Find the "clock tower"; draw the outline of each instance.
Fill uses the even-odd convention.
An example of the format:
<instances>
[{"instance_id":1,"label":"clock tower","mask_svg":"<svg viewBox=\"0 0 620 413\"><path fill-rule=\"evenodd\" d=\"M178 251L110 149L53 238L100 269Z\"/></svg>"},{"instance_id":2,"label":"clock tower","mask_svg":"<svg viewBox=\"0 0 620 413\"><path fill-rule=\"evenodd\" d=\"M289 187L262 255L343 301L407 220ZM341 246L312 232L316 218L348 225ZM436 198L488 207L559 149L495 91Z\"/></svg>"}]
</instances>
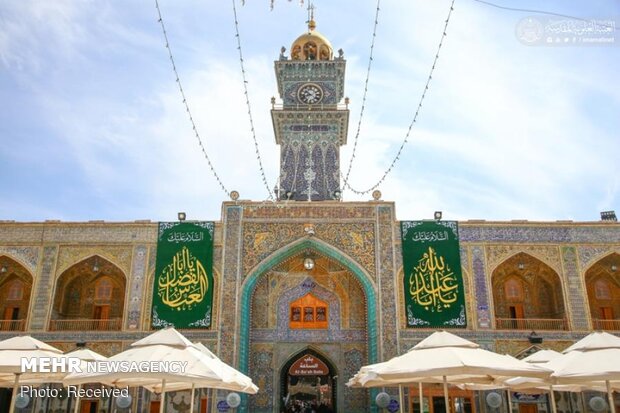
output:
<instances>
[{"instance_id":1,"label":"clock tower","mask_svg":"<svg viewBox=\"0 0 620 413\"><path fill-rule=\"evenodd\" d=\"M308 24L308 30L294 41L290 50L290 57L285 56L283 47L279 60L275 62L275 71L282 104L276 107L274 98L271 112L276 142L281 148L278 194L280 199L302 201L318 201L339 199L341 190L340 183L340 147L346 143L348 127L349 110L341 102L343 98L345 66L342 50L334 57L333 49L329 41L315 30L316 25L312 17Z\"/></svg>"}]
</instances>

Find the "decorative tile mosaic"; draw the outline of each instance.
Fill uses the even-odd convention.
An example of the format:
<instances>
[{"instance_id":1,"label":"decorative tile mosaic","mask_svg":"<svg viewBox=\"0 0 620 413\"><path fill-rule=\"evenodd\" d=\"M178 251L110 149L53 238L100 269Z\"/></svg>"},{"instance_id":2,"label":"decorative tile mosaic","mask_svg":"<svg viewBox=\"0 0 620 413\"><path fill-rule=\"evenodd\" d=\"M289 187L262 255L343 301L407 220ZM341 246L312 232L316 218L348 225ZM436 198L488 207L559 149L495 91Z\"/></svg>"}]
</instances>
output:
<instances>
[{"instance_id":1,"label":"decorative tile mosaic","mask_svg":"<svg viewBox=\"0 0 620 413\"><path fill-rule=\"evenodd\" d=\"M395 221L393 215L393 208L390 206L378 206L378 247L377 254L379 265L380 283L381 295L380 312L379 316L382 320L382 355L384 361L398 355L398 344L397 329L398 331L396 304L394 292L394 240L393 238Z\"/></svg>"},{"instance_id":2,"label":"decorative tile mosaic","mask_svg":"<svg viewBox=\"0 0 620 413\"><path fill-rule=\"evenodd\" d=\"M119 247L107 245L100 245L98 246L89 246L85 247L77 246L64 246L60 247L56 275L57 278L66 270L77 263L92 256L97 255L109 261L121 269L125 276L130 275L132 248L128 246Z\"/></svg>"},{"instance_id":3,"label":"decorative tile mosaic","mask_svg":"<svg viewBox=\"0 0 620 413\"><path fill-rule=\"evenodd\" d=\"M487 281L485 261L484 250L482 246L474 246L471 248L472 254L472 265L474 280L474 287L476 300L477 328L487 329L492 327L491 314L489 306L489 293L487 285ZM463 233L461 230L461 236Z\"/></svg>"},{"instance_id":4,"label":"decorative tile mosaic","mask_svg":"<svg viewBox=\"0 0 620 413\"><path fill-rule=\"evenodd\" d=\"M567 306L567 310L571 324L573 329L578 330L587 330L589 327L587 309L584 295L582 289L581 277L578 270L577 256L575 247L562 246L561 250L563 261L563 267L567 282L568 298L570 305Z\"/></svg>"},{"instance_id":5,"label":"decorative tile mosaic","mask_svg":"<svg viewBox=\"0 0 620 413\"><path fill-rule=\"evenodd\" d=\"M253 349L250 362L250 374L254 382L259 388L259 392L254 396L249 399L249 403L251 411L255 411L259 409L267 411L273 411L274 377L275 377L273 365L274 361L274 357L273 352L264 345L258 346L253 345L252 348Z\"/></svg>"},{"instance_id":6,"label":"decorative tile mosaic","mask_svg":"<svg viewBox=\"0 0 620 413\"><path fill-rule=\"evenodd\" d=\"M305 225L289 223L260 223L246 222L243 226L243 266L245 275L269 255L294 241L307 235L304 230ZM315 237L338 247L354 259L370 274L374 276L375 272L374 249L374 226L370 223L352 223L342 224L331 223L327 224L314 224Z\"/></svg>"},{"instance_id":7,"label":"decorative tile mosaic","mask_svg":"<svg viewBox=\"0 0 620 413\"><path fill-rule=\"evenodd\" d=\"M34 330L44 330L46 327L47 315L51 305L51 293L53 290L52 280L53 282L53 272L56 265L56 256L59 248L55 246L48 246L43 248L43 256L40 275L35 281L34 290L34 305L32 306L29 329Z\"/></svg>"},{"instance_id":8,"label":"decorative tile mosaic","mask_svg":"<svg viewBox=\"0 0 620 413\"><path fill-rule=\"evenodd\" d=\"M16 260L21 264L25 266L25 268L29 270L34 279L36 276L36 269L39 258L41 252L41 248L37 247L21 246L0 246L0 256L5 255Z\"/></svg>"},{"instance_id":9,"label":"decorative tile mosaic","mask_svg":"<svg viewBox=\"0 0 620 413\"><path fill-rule=\"evenodd\" d=\"M368 412L368 394L366 389L351 388L345 385L344 390L345 412ZM365 363L365 357L363 351L356 349L352 349L344 352L344 365L343 378L345 381L354 376Z\"/></svg>"},{"instance_id":10,"label":"decorative tile mosaic","mask_svg":"<svg viewBox=\"0 0 620 413\"><path fill-rule=\"evenodd\" d=\"M527 245L491 245L487 247L487 270L491 273L503 262L509 258L521 252L526 253L538 259L551 267L556 273L561 274L562 270L559 249L555 246Z\"/></svg>"},{"instance_id":11,"label":"decorative tile mosaic","mask_svg":"<svg viewBox=\"0 0 620 413\"><path fill-rule=\"evenodd\" d=\"M147 247L143 245L138 245L134 250L132 269L129 282L129 300L127 306L127 315L126 328L131 329L136 329L140 326L141 314L142 298L144 295L144 288L146 284L146 273Z\"/></svg>"},{"instance_id":12,"label":"decorative tile mosaic","mask_svg":"<svg viewBox=\"0 0 620 413\"><path fill-rule=\"evenodd\" d=\"M582 272L585 272L592 265L597 261L614 252L620 255L620 245L609 245L605 246L578 246L579 261Z\"/></svg>"},{"instance_id":13,"label":"decorative tile mosaic","mask_svg":"<svg viewBox=\"0 0 620 413\"><path fill-rule=\"evenodd\" d=\"M220 358L227 363L232 365L236 365L235 361L237 321L237 314L236 303L238 298L237 291L237 280L240 275L239 259L244 255L241 250L242 238L241 219L242 211L241 207L235 206L228 206L224 212L225 216L225 234L223 254L222 294L221 301L220 322L220 337L219 350ZM241 308L241 314L248 313L250 308Z\"/></svg>"},{"instance_id":14,"label":"decorative tile mosaic","mask_svg":"<svg viewBox=\"0 0 620 413\"><path fill-rule=\"evenodd\" d=\"M483 225L463 223L459 225L461 242L510 242L541 243L620 243L620 225L594 225L590 226L580 225L534 225L530 224L494 225Z\"/></svg>"}]
</instances>

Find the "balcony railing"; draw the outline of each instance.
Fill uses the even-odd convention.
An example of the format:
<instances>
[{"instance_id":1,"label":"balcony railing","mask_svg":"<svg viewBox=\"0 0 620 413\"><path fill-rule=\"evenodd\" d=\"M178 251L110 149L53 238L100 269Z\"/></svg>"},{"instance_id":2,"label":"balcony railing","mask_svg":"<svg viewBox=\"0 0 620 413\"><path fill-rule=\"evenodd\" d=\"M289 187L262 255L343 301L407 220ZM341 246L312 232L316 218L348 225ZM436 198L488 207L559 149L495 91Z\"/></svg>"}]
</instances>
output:
<instances>
[{"instance_id":1,"label":"balcony railing","mask_svg":"<svg viewBox=\"0 0 620 413\"><path fill-rule=\"evenodd\" d=\"M66 319L50 320L50 331L56 331L111 331L120 330L122 320L119 318L112 319Z\"/></svg>"},{"instance_id":2,"label":"balcony railing","mask_svg":"<svg viewBox=\"0 0 620 413\"><path fill-rule=\"evenodd\" d=\"M496 329L507 330L561 330L567 330L568 325L566 319L549 319L527 318L496 318Z\"/></svg>"},{"instance_id":3,"label":"balcony railing","mask_svg":"<svg viewBox=\"0 0 620 413\"><path fill-rule=\"evenodd\" d=\"M24 331L25 329L25 320L21 319L23 320L0 320L0 331Z\"/></svg>"},{"instance_id":4,"label":"balcony railing","mask_svg":"<svg viewBox=\"0 0 620 413\"><path fill-rule=\"evenodd\" d=\"M593 319L593 326L595 330L620 330L620 319Z\"/></svg>"}]
</instances>

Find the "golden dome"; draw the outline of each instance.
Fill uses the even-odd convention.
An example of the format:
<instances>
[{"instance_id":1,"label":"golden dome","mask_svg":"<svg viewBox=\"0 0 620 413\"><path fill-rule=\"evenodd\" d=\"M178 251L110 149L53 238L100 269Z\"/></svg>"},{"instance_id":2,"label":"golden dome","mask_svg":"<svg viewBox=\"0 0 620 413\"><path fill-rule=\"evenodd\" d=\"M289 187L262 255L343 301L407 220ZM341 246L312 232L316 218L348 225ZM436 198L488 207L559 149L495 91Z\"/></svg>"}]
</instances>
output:
<instances>
[{"instance_id":1,"label":"golden dome","mask_svg":"<svg viewBox=\"0 0 620 413\"><path fill-rule=\"evenodd\" d=\"M308 24L308 32L301 35L294 41L291 47L291 60L333 60L333 49L331 44L327 38L315 30L316 24L312 18Z\"/></svg>"}]
</instances>

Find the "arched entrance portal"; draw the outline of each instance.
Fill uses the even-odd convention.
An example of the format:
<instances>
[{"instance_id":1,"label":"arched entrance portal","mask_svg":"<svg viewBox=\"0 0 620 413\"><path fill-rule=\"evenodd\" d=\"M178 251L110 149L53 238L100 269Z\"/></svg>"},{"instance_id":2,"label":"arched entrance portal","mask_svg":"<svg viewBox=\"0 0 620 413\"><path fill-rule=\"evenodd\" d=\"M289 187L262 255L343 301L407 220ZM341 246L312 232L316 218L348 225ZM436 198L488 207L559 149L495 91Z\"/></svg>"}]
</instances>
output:
<instances>
[{"instance_id":1,"label":"arched entrance portal","mask_svg":"<svg viewBox=\"0 0 620 413\"><path fill-rule=\"evenodd\" d=\"M306 349L294 355L285 363L280 372L280 392L283 396L280 402L280 412L286 412L311 411L328 413L336 411L336 397L337 387L334 380L338 376L335 368L329 360L312 349Z\"/></svg>"},{"instance_id":2,"label":"arched entrance portal","mask_svg":"<svg viewBox=\"0 0 620 413\"><path fill-rule=\"evenodd\" d=\"M242 287L241 295L239 368L250 375L261 390L257 395L243 400L238 412L250 411L260 413L279 411L283 399L288 395L282 392L281 377L279 368L289 362L292 354L299 354L310 347L321 354L329 354L329 362L340 372L338 379L332 376L332 396L339 411L356 412L369 412L368 390L347 388L344 384L347 378L353 376L362 365L376 363L377 355L376 292L370 277L359 265L334 247L318 239L306 238L279 250L266 259L248 275ZM314 265L305 266L307 257L313 258Z\"/></svg>"}]
</instances>

